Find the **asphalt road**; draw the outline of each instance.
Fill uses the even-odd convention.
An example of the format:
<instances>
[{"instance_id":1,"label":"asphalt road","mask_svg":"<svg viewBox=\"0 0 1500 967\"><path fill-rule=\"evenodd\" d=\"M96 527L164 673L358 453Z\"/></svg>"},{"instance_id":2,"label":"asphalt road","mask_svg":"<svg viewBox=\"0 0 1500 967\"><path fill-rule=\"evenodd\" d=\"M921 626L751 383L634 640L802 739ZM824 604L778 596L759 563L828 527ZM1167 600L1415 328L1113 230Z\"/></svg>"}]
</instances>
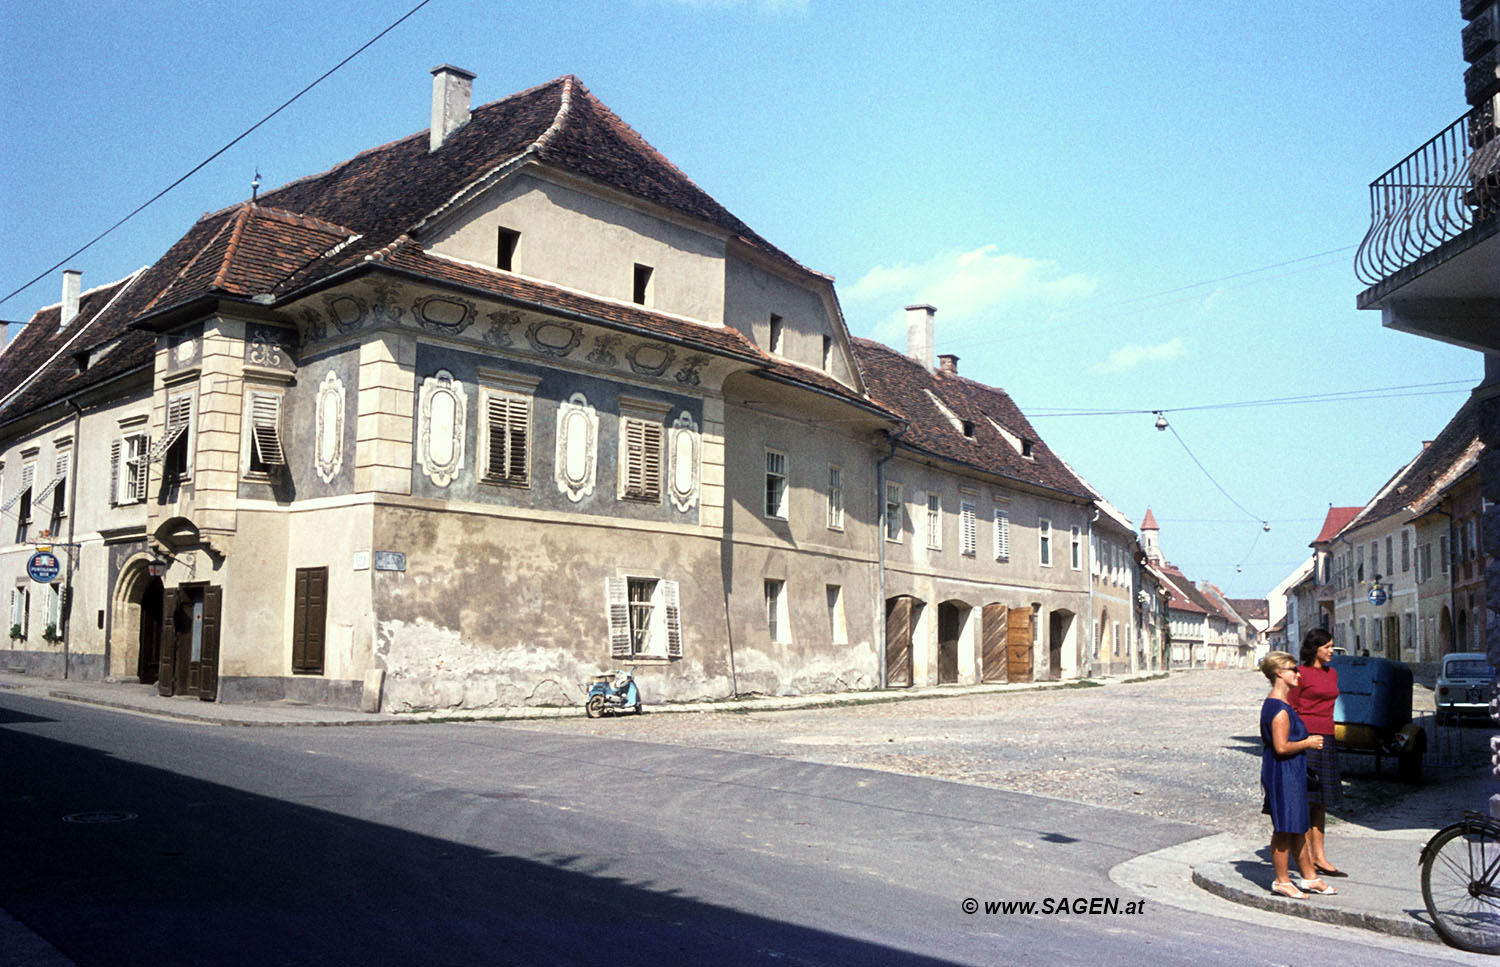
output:
<instances>
[{"instance_id":1,"label":"asphalt road","mask_svg":"<svg viewBox=\"0 0 1500 967\"><path fill-rule=\"evenodd\" d=\"M1033 963L1282 964L1358 959L1364 965L1414 962L1409 944L1388 949L1298 933L1301 923L1269 928L1174 909L1124 893L1107 875L1121 861L1199 837L1203 828L1103 808L921 777L725 751L483 725L252 729L199 726L0 693L0 829L0 905L79 965L592 963L993 964L1023 957ZM1033 914L966 913L961 901L1035 901ZM1044 914L1066 897L1069 912Z\"/></svg>"}]
</instances>

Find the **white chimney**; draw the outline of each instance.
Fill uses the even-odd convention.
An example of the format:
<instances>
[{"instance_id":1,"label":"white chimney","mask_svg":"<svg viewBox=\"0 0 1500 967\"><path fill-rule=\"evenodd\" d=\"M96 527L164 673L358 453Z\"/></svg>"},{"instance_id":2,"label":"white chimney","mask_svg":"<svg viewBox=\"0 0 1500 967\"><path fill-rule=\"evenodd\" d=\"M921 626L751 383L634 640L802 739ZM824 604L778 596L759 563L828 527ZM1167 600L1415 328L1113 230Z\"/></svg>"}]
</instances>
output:
<instances>
[{"instance_id":1,"label":"white chimney","mask_svg":"<svg viewBox=\"0 0 1500 967\"><path fill-rule=\"evenodd\" d=\"M935 371L934 348L934 323L935 307L927 304L906 306L907 322L907 356L922 365L930 373Z\"/></svg>"},{"instance_id":2,"label":"white chimney","mask_svg":"<svg viewBox=\"0 0 1500 967\"><path fill-rule=\"evenodd\" d=\"M63 329L78 315L80 307L81 271L73 269L67 269L63 271L59 332Z\"/></svg>"},{"instance_id":3,"label":"white chimney","mask_svg":"<svg viewBox=\"0 0 1500 967\"><path fill-rule=\"evenodd\" d=\"M474 73L446 64L433 68L431 72L434 78L431 112L430 141L430 151L436 151L454 131L470 120L470 103Z\"/></svg>"}]
</instances>

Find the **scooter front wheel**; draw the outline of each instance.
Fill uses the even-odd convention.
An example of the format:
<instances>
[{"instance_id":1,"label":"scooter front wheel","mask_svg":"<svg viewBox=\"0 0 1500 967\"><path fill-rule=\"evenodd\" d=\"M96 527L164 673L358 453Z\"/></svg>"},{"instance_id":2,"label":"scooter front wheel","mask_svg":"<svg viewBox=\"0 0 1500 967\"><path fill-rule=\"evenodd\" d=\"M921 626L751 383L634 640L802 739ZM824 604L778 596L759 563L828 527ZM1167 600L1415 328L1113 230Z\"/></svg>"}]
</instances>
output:
<instances>
[{"instance_id":1,"label":"scooter front wheel","mask_svg":"<svg viewBox=\"0 0 1500 967\"><path fill-rule=\"evenodd\" d=\"M592 718L596 718L600 717L605 705L605 700L603 695L591 695L586 704L585 709L587 717Z\"/></svg>"}]
</instances>

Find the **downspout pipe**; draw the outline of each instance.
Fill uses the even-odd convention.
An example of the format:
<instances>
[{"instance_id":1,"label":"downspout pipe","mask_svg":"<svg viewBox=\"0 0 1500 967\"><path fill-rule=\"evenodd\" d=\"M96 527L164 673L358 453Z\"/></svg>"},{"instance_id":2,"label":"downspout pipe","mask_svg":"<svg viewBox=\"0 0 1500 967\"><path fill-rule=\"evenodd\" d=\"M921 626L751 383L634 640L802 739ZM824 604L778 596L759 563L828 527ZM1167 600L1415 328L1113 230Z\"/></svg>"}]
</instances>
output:
<instances>
[{"instance_id":1,"label":"downspout pipe","mask_svg":"<svg viewBox=\"0 0 1500 967\"><path fill-rule=\"evenodd\" d=\"M895 432L882 431L890 451L877 461L877 532L875 536L878 548L878 597L876 610L879 632L876 648L878 685L881 690L888 688L886 657L887 624L886 613L886 535L887 531L885 489L885 465L895 457L898 440L910 427L909 422L903 420Z\"/></svg>"},{"instance_id":2,"label":"downspout pipe","mask_svg":"<svg viewBox=\"0 0 1500 967\"><path fill-rule=\"evenodd\" d=\"M73 574L79 562L75 559L82 553L75 543L77 494L79 477L78 466L78 457L81 452L81 407L70 397L66 402L74 412L72 450L69 469L73 481L67 485L68 519L67 551L69 563L65 573L64 586L59 611L59 618L63 649L63 680L69 679L71 624L71 613L73 601ZM105 660L105 675L108 675L109 659L108 646L106 641Z\"/></svg>"},{"instance_id":3,"label":"downspout pipe","mask_svg":"<svg viewBox=\"0 0 1500 967\"><path fill-rule=\"evenodd\" d=\"M1086 667L1088 672L1084 677L1093 678L1095 656L1098 650L1098 633L1095 628L1095 575L1096 557L1093 539L1093 527L1100 514L1100 508L1095 504L1093 514L1088 523L1087 534L1087 544L1090 561L1087 577L1089 589L1089 615L1088 624L1089 642Z\"/></svg>"},{"instance_id":4,"label":"downspout pipe","mask_svg":"<svg viewBox=\"0 0 1500 967\"><path fill-rule=\"evenodd\" d=\"M1455 564L1453 552L1455 547L1454 532L1454 516L1452 512L1439 506L1437 511L1447 517L1448 554L1444 561L1449 578L1448 599L1450 619L1449 626L1449 653L1458 652L1458 647L1456 639L1457 619L1455 579ZM1440 663L1442 656L1438 656Z\"/></svg>"}]
</instances>

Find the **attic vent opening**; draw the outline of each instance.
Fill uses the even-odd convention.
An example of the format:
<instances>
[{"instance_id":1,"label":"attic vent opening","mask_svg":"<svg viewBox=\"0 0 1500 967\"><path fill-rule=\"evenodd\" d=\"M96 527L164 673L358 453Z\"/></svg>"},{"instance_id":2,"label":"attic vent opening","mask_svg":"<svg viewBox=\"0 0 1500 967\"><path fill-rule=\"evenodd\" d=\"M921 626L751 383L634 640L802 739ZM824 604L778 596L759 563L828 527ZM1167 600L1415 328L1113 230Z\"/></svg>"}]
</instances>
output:
<instances>
[{"instance_id":1,"label":"attic vent opening","mask_svg":"<svg viewBox=\"0 0 1500 967\"><path fill-rule=\"evenodd\" d=\"M962 430L965 437L973 439L975 427L973 421L965 419L966 420L962 420Z\"/></svg>"},{"instance_id":2,"label":"attic vent opening","mask_svg":"<svg viewBox=\"0 0 1500 967\"><path fill-rule=\"evenodd\" d=\"M769 351L773 354L779 355L783 354L784 323L782 316L772 313L769 318Z\"/></svg>"},{"instance_id":3,"label":"attic vent opening","mask_svg":"<svg viewBox=\"0 0 1500 967\"><path fill-rule=\"evenodd\" d=\"M632 301L640 305L650 305L652 301L652 294L653 268L647 265L636 263L634 267L633 292Z\"/></svg>"},{"instance_id":4,"label":"attic vent opening","mask_svg":"<svg viewBox=\"0 0 1500 967\"><path fill-rule=\"evenodd\" d=\"M987 416L987 420L990 424L1021 457L1028 459L1035 459L1033 449L1033 440L1022 438L1004 427L992 418Z\"/></svg>"},{"instance_id":5,"label":"attic vent opening","mask_svg":"<svg viewBox=\"0 0 1500 967\"><path fill-rule=\"evenodd\" d=\"M514 260L521 233L501 226L497 232L497 268L506 271L514 271Z\"/></svg>"}]
</instances>

